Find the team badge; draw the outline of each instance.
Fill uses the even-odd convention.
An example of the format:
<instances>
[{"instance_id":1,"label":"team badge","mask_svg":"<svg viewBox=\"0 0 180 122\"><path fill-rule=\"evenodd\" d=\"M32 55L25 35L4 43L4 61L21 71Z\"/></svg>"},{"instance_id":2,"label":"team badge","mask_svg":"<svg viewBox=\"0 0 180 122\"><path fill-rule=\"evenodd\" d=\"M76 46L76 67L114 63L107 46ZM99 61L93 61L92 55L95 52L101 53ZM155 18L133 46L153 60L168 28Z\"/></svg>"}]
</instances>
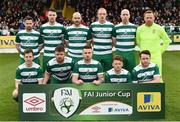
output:
<instances>
[{"instance_id":1,"label":"team badge","mask_svg":"<svg viewBox=\"0 0 180 122\"><path fill-rule=\"evenodd\" d=\"M81 98L79 94L78 89L73 88L69 87L63 87L65 88L60 88L55 90L53 96L52 100L53 100L55 107L59 113L63 116L67 118L71 116L77 109L79 105L80 101Z\"/></svg>"}]
</instances>

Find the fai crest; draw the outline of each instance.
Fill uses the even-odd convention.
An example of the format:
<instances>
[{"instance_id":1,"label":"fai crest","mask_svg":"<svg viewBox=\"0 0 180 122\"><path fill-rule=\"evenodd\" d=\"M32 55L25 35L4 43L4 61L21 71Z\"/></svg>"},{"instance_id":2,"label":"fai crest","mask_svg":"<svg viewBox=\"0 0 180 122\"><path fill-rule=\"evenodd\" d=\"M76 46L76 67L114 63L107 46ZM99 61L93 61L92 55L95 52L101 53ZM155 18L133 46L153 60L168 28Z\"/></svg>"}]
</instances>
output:
<instances>
[{"instance_id":1,"label":"fai crest","mask_svg":"<svg viewBox=\"0 0 180 122\"><path fill-rule=\"evenodd\" d=\"M55 107L60 114L65 117L66 117L66 118L71 116L77 109L79 105L80 101L81 98L77 89L69 87L65 87L57 89L54 92L53 98L52 98L54 102Z\"/></svg>"}]
</instances>

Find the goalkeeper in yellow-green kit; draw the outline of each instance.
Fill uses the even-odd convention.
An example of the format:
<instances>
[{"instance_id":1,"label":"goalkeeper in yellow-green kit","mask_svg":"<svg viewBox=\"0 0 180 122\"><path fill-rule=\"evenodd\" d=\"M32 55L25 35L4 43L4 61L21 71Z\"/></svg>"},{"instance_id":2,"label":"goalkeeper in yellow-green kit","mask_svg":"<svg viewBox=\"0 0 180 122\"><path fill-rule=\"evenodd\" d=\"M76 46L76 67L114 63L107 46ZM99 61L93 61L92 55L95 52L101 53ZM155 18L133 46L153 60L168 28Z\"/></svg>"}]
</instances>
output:
<instances>
[{"instance_id":1,"label":"goalkeeper in yellow-green kit","mask_svg":"<svg viewBox=\"0 0 180 122\"><path fill-rule=\"evenodd\" d=\"M145 24L142 25L137 28L136 37L136 42L141 51L144 50L149 50L151 54L151 61L156 64L157 64L160 70L161 77L162 75L162 53L166 50L168 46L171 41L164 29L159 25L155 23L154 24L155 16L153 12L154 11L148 10L144 13L144 18Z\"/></svg>"}]
</instances>

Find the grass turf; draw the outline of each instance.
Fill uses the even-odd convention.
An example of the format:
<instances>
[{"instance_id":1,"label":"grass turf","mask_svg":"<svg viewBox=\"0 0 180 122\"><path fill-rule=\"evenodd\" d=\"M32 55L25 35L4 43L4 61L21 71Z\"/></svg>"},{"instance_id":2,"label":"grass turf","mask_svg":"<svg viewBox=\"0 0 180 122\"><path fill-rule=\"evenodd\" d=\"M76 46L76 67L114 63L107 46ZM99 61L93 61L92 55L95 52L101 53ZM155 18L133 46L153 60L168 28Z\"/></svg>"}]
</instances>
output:
<instances>
[{"instance_id":1,"label":"grass turf","mask_svg":"<svg viewBox=\"0 0 180 122\"><path fill-rule=\"evenodd\" d=\"M18 54L0 54L0 121L17 121L18 119L18 104L13 100L12 99L11 94L14 88L14 84L15 72L19 62L19 58ZM175 121L180 120L180 102L179 104L180 98L180 84L178 83L180 78L180 52L165 52L163 55L163 79L166 85L166 116L165 121L171 120L170 121L174 120Z\"/></svg>"}]
</instances>

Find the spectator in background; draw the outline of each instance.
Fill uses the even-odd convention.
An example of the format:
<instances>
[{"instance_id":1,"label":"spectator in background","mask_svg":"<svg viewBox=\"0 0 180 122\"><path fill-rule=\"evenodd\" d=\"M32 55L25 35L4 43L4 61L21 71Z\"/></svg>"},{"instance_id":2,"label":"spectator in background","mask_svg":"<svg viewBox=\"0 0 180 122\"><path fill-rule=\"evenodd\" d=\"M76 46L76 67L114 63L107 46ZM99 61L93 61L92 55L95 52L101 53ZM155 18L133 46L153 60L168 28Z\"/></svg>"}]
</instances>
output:
<instances>
[{"instance_id":1,"label":"spectator in background","mask_svg":"<svg viewBox=\"0 0 180 122\"><path fill-rule=\"evenodd\" d=\"M108 13L107 13L109 21L113 22L114 24L118 23L121 19L119 16L118 11L120 11L124 8L125 8L131 11L132 14L131 15L130 21L134 23L134 24L141 25L143 22L143 16L142 18L143 12L147 9L152 9L157 12L157 17L156 22L161 25L163 24L162 22L163 20L167 20L167 18L170 18L170 20L178 20L180 21L179 16L180 7L179 6L178 0L169 0L165 1L161 0L150 1L134 0L125 1L123 0L103 0L93 1L93 2L89 0L86 3L85 0L80 0L79 3L76 8L78 9L76 10L81 12L79 13L82 13L82 19L87 23L91 23L91 19L96 16L95 10L96 11L97 11L99 7L103 7L107 9ZM167 1L168 1L173 4L169 6L165 5ZM175 26L179 26L179 22L175 22ZM169 24L169 21L166 21L167 24ZM115 19L112 19L112 15L113 17ZM90 11L93 10L95 11ZM95 21L94 19L93 22Z\"/></svg>"},{"instance_id":2,"label":"spectator in background","mask_svg":"<svg viewBox=\"0 0 180 122\"><path fill-rule=\"evenodd\" d=\"M23 20L20 22L19 23L19 29L18 27L19 31L26 29L25 28L25 26Z\"/></svg>"},{"instance_id":3,"label":"spectator in background","mask_svg":"<svg viewBox=\"0 0 180 122\"><path fill-rule=\"evenodd\" d=\"M43 15L43 10L45 5L46 4L41 2L43 1L35 0L24 0L26 1L18 0L2 0L4 1L0 3L1 8L0 11L0 17L2 17L1 23L4 20L9 29L10 28L13 28L10 30L14 29L14 31L18 31L19 25L21 30L24 29L23 26L23 25L20 21L20 24L19 21L21 18L25 18L28 15L33 17L34 18L40 16L38 15ZM40 25L38 25L37 29L38 29ZM35 22L36 24L36 19ZM15 33L17 32L12 32ZM17 24L18 22L19 24Z\"/></svg>"},{"instance_id":4,"label":"spectator in background","mask_svg":"<svg viewBox=\"0 0 180 122\"><path fill-rule=\"evenodd\" d=\"M7 26L5 21L4 21L1 26L2 26L2 29L1 34L4 36L6 36L10 34L9 29L9 27Z\"/></svg>"}]
</instances>

